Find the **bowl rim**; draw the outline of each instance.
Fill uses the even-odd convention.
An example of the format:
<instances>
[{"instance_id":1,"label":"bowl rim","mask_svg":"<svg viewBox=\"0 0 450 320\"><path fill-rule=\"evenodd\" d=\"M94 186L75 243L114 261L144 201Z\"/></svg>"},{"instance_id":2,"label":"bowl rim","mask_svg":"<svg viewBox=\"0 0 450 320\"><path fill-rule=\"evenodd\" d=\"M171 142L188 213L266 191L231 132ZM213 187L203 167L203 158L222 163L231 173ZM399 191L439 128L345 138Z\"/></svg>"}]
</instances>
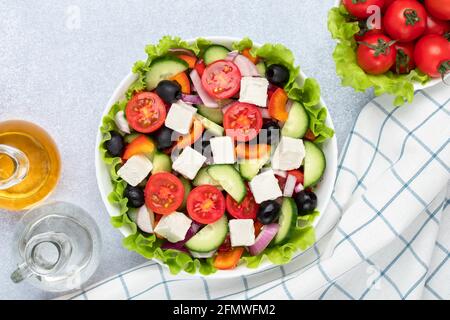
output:
<instances>
[{"instance_id":1,"label":"bowl rim","mask_svg":"<svg viewBox=\"0 0 450 320\"><path fill-rule=\"evenodd\" d=\"M430 78L430 79L427 83L423 84L416 81L413 81L414 91L422 90L428 88L432 87L442 82L442 79L438 78ZM339 8L338 7L341 5L342 1L343 0L335 0L333 7ZM336 39L335 42L338 42Z\"/></svg>"},{"instance_id":2,"label":"bowl rim","mask_svg":"<svg viewBox=\"0 0 450 320\"><path fill-rule=\"evenodd\" d=\"M125 98L124 93L137 77L134 73L129 72L121 81L110 97L105 108L103 109L99 124L97 128L97 134L95 148L95 165L97 185L103 202L106 208L108 213L111 217L119 215L119 210L109 202L108 198L109 192L105 188L105 184L110 184L112 186L107 165L103 162L99 148L102 138L102 134L100 130L104 116L110 111L112 105L118 101ZM325 174L326 178L322 180L327 182L320 185L321 192L325 195L319 198L318 209L321 213L312 226L316 227L323 216L331 197L337 173L338 151L336 134L332 138L324 142L322 149L327 149L327 152L324 151L327 163ZM261 263L259 267L254 269L241 265L232 270L218 270L213 274L206 276L210 279L230 278L238 276L243 276L262 272L275 267L280 267L265 259ZM243 39L238 37L220 36L204 36L199 38L203 38L219 44L225 45ZM326 124L334 130L334 125L329 112L328 108L321 95L320 104L327 109L327 114ZM120 227L119 230L124 237L130 235L130 230L125 227ZM300 70L297 80L300 81L308 77ZM183 271L179 273L195 277L204 277L199 273L192 275ZM150 259L156 262L168 269L167 265L157 259ZM197 38L191 38L184 41L191 43L197 39ZM260 43L254 42L254 46L261 47ZM295 254L294 257L302 253L299 249ZM105 182L105 174L107 177L107 182Z\"/></svg>"}]
</instances>

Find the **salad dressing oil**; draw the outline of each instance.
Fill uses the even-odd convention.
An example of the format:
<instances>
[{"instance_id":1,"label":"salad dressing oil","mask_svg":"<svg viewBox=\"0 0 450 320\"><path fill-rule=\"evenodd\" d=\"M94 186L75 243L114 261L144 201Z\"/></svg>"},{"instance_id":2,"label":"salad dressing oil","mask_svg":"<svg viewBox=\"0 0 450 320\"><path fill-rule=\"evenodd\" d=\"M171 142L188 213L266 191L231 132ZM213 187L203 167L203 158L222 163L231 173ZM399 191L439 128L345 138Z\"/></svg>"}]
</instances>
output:
<instances>
[{"instance_id":1,"label":"salad dressing oil","mask_svg":"<svg viewBox=\"0 0 450 320\"><path fill-rule=\"evenodd\" d=\"M11 210L20 210L25 209L42 200L55 188L60 174L60 157L56 146L53 140L43 129L36 125L25 121L14 120L12 121L0 122L0 208Z\"/></svg>"}]
</instances>

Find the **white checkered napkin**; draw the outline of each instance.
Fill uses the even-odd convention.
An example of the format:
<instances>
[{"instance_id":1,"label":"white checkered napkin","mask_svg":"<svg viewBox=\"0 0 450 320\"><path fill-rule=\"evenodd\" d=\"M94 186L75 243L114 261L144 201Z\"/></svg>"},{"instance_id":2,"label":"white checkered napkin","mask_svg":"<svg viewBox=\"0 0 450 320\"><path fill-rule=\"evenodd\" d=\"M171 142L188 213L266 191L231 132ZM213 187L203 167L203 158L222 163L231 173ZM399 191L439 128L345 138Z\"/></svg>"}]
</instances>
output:
<instances>
[{"instance_id":1,"label":"white checkered napkin","mask_svg":"<svg viewBox=\"0 0 450 320\"><path fill-rule=\"evenodd\" d=\"M181 275L173 276L164 268L152 262L125 272L81 292L65 297L79 299L435 299L450 299L450 264L449 259L450 237L449 181L450 151L449 143L450 131L450 89L443 84L426 90L416 92L414 103L400 108L392 108L390 98L381 97L374 100L364 108L358 118L343 150L333 197L316 230L318 241L312 248L295 257L291 263L283 266L274 266L249 276L222 280Z\"/></svg>"}]
</instances>

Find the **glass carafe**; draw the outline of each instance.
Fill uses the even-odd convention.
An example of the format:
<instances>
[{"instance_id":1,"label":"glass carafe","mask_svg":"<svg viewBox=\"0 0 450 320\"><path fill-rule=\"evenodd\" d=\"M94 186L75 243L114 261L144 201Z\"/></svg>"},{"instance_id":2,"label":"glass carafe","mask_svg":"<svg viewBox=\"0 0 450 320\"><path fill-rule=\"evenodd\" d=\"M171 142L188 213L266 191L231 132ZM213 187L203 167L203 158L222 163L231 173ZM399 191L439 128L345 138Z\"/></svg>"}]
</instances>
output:
<instances>
[{"instance_id":1,"label":"glass carafe","mask_svg":"<svg viewBox=\"0 0 450 320\"><path fill-rule=\"evenodd\" d=\"M56 145L50 136L40 127L30 122L18 120L12 120L10 121L0 122L0 209L15 210L21 210L26 209L46 198L55 187L58 181L60 174L60 157Z\"/></svg>"},{"instance_id":2,"label":"glass carafe","mask_svg":"<svg viewBox=\"0 0 450 320\"><path fill-rule=\"evenodd\" d=\"M97 268L99 261L101 246L101 239L99 230L94 220L81 208L72 204L64 202L55 202L36 207L24 215L19 224L16 234L16 247L12 250L16 254L17 268L10 277L16 283L26 280L35 286L47 291L59 292L80 288L89 278Z\"/></svg>"}]
</instances>

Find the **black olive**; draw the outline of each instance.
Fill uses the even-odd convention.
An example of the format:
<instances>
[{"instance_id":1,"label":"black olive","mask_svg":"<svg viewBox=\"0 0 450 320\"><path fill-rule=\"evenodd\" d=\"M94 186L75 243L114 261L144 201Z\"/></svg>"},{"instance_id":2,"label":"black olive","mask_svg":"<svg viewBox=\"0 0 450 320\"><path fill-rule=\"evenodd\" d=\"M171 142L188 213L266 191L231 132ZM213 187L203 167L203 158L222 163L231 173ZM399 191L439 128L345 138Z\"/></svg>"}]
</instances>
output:
<instances>
[{"instance_id":1,"label":"black olive","mask_svg":"<svg viewBox=\"0 0 450 320\"><path fill-rule=\"evenodd\" d=\"M262 127L262 129L265 129L265 133L264 131L265 136L264 138L268 141L264 142L265 141L259 141L259 143L264 143L271 144L273 139L272 138L278 140L274 142L276 142L280 139L280 128L279 124L275 121L270 120L270 121L265 122ZM261 131L260 134L260 140L263 139Z\"/></svg>"},{"instance_id":2,"label":"black olive","mask_svg":"<svg viewBox=\"0 0 450 320\"><path fill-rule=\"evenodd\" d=\"M157 148L160 150L168 148L172 146L172 136L173 130L167 127L163 126L155 132L154 136L157 144Z\"/></svg>"},{"instance_id":3,"label":"black olive","mask_svg":"<svg viewBox=\"0 0 450 320\"><path fill-rule=\"evenodd\" d=\"M178 82L167 80L162 80L164 81L159 82L156 88L156 92L159 97L169 104L173 103L181 99L181 87L178 83Z\"/></svg>"},{"instance_id":4,"label":"black olive","mask_svg":"<svg viewBox=\"0 0 450 320\"><path fill-rule=\"evenodd\" d=\"M269 82L279 87L284 87L288 81L290 76L288 69L282 65L277 64L273 64L268 67L266 72L266 76Z\"/></svg>"},{"instance_id":5,"label":"black olive","mask_svg":"<svg viewBox=\"0 0 450 320\"><path fill-rule=\"evenodd\" d=\"M134 187L130 185L128 185L125 190L124 192L124 196L128 199L128 206L134 208L138 208L144 205L145 202L144 193L142 189L138 187Z\"/></svg>"},{"instance_id":6,"label":"black olive","mask_svg":"<svg viewBox=\"0 0 450 320\"><path fill-rule=\"evenodd\" d=\"M111 137L111 139L105 142L104 145L107 150L111 156L116 157L120 157L122 156L125 145L123 138L120 134L114 131L110 131Z\"/></svg>"},{"instance_id":7,"label":"black olive","mask_svg":"<svg viewBox=\"0 0 450 320\"><path fill-rule=\"evenodd\" d=\"M268 200L261 203L259 209L257 216L257 218L262 224L266 225L271 223L275 221L279 216L281 207L280 204L273 200Z\"/></svg>"},{"instance_id":8,"label":"black olive","mask_svg":"<svg viewBox=\"0 0 450 320\"><path fill-rule=\"evenodd\" d=\"M314 192L310 191L303 190L298 193L294 195L294 199L297 205L298 210L300 216L308 214L312 211L317 207L317 197Z\"/></svg>"}]
</instances>

